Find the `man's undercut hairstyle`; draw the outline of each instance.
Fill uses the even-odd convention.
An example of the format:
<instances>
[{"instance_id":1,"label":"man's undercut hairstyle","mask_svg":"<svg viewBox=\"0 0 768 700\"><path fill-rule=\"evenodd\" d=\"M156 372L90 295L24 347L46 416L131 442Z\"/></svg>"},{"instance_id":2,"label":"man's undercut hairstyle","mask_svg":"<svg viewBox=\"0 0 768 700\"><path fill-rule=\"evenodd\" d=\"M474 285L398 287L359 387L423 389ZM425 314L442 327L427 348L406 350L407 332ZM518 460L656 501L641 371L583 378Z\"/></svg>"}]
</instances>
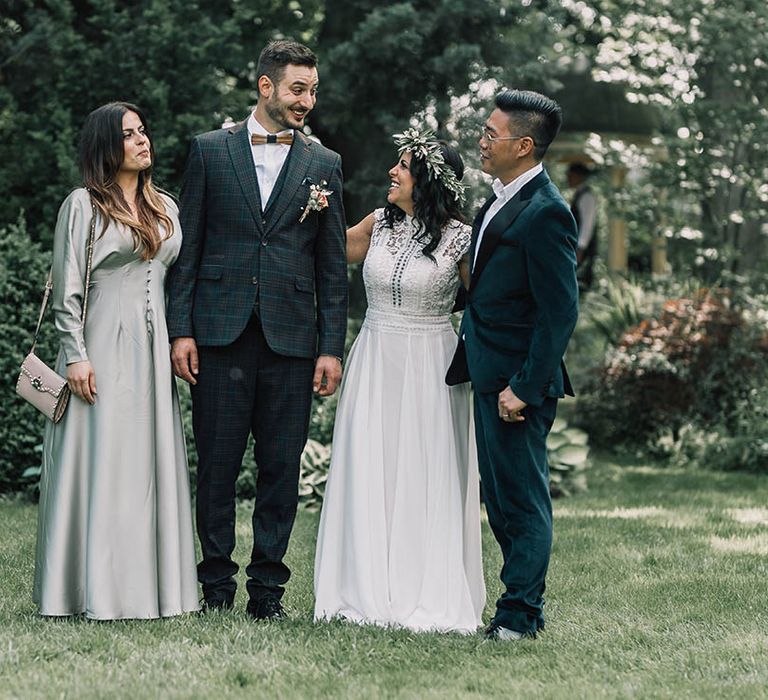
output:
<instances>
[{"instance_id":1,"label":"man's undercut hairstyle","mask_svg":"<svg viewBox=\"0 0 768 700\"><path fill-rule=\"evenodd\" d=\"M504 90L496 96L495 103L496 107L506 113L510 120L513 132L520 136L530 136L534 142L534 156L537 161L541 161L546 153L549 146L558 134L562 124L562 109L556 101L537 92L524 90Z\"/></svg>"},{"instance_id":2,"label":"man's undercut hairstyle","mask_svg":"<svg viewBox=\"0 0 768 700\"><path fill-rule=\"evenodd\" d=\"M260 54L257 69L257 79L264 75L268 77L274 86L278 85L283 76L286 66L293 65L306 66L312 68L317 66L317 58L313 51L304 45L290 40L269 41Z\"/></svg>"}]
</instances>

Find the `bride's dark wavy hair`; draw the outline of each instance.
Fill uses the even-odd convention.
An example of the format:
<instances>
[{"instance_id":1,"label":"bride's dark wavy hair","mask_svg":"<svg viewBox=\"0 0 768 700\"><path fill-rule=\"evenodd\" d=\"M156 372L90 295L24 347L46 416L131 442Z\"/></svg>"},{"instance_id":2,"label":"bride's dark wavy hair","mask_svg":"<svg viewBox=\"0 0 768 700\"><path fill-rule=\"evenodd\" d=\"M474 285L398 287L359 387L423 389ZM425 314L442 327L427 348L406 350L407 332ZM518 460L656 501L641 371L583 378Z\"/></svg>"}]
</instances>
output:
<instances>
[{"instance_id":1,"label":"bride's dark wavy hair","mask_svg":"<svg viewBox=\"0 0 768 700\"><path fill-rule=\"evenodd\" d=\"M433 253L439 244L446 225L451 218L466 224L463 213L452 192L445 187L440 180L430 178L425 160L415 153L411 152L412 157L410 163L409 170L414 179L413 193L414 215L418 233L418 240L426 243L421 253L434 262ZM457 150L441 141L440 148L445 162L454 172L458 180L462 179L464 172L464 164ZM404 220L405 212L396 205L387 203L384 213L386 223L390 228L396 221Z\"/></svg>"}]
</instances>

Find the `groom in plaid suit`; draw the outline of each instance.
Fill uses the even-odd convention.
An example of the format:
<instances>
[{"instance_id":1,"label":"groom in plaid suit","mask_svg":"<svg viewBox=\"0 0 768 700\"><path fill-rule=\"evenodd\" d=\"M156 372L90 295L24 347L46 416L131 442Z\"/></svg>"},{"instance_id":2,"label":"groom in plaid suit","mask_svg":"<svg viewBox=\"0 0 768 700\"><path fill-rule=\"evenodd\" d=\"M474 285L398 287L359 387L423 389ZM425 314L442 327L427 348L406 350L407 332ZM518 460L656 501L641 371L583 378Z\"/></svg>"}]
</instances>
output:
<instances>
[{"instance_id":1,"label":"groom in plaid suit","mask_svg":"<svg viewBox=\"0 0 768 700\"><path fill-rule=\"evenodd\" d=\"M170 273L168 318L174 372L192 385L193 427L199 459L197 478L197 527L203 556L197 570L207 608L232 608L238 567L231 559L235 540L235 487L249 433L253 435L258 476L253 518L253 548L247 572L248 613L257 620L284 617L281 599L290 571L283 562L297 507L300 456L307 438L313 388L321 397L333 394L339 382L346 329L347 281L341 161L339 155L305 137L301 130L315 102L318 80L316 56L306 47L290 40L269 43L260 55L257 73L259 96L257 108L247 120L232 127L196 136L192 142L181 193L180 218L183 236L181 252Z\"/></svg>"}]
</instances>

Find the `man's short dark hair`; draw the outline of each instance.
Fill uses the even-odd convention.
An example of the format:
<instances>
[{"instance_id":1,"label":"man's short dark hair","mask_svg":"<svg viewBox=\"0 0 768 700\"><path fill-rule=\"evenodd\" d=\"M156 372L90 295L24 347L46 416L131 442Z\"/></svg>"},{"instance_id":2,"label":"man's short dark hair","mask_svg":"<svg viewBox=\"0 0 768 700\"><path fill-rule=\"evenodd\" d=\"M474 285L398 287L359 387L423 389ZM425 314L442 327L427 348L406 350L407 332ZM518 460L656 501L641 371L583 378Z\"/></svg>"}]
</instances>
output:
<instances>
[{"instance_id":1,"label":"man's short dark hair","mask_svg":"<svg viewBox=\"0 0 768 700\"><path fill-rule=\"evenodd\" d=\"M515 129L520 131L519 135L530 136L534 142L534 156L538 162L542 160L549 146L556 137L562 124L562 109L556 101L537 92L524 90L504 90L496 96L495 105L506 114L515 125Z\"/></svg>"},{"instance_id":2,"label":"man's short dark hair","mask_svg":"<svg viewBox=\"0 0 768 700\"><path fill-rule=\"evenodd\" d=\"M278 85L283 76L286 66L291 65L307 66L311 68L317 66L317 57L307 46L291 40L269 41L260 54L257 69L257 79L263 75L267 76L274 85Z\"/></svg>"}]
</instances>

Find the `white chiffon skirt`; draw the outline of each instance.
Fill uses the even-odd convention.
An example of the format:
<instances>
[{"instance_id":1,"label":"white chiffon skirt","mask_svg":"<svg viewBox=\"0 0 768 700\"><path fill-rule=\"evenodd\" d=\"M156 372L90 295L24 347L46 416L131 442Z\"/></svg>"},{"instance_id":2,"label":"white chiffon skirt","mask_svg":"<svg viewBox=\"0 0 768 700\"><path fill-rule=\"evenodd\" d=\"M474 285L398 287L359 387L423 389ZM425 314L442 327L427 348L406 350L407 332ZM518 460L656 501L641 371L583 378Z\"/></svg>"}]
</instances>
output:
<instances>
[{"instance_id":1,"label":"white chiffon skirt","mask_svg":"<svg viewBox=\"0 0 768 700\"><path fill-rule=\"evenodd\" d=\"M481 556L479 482L469 403L469 386L448 387L443 379L457 343L449 317L406 317L370 310L349 355L336 416L330 472L320 523L315 564L315 619L341 618L362 623L399 626L415 630L474 632L480 624L485 598Z\"/></svg>"}]
</instances>

